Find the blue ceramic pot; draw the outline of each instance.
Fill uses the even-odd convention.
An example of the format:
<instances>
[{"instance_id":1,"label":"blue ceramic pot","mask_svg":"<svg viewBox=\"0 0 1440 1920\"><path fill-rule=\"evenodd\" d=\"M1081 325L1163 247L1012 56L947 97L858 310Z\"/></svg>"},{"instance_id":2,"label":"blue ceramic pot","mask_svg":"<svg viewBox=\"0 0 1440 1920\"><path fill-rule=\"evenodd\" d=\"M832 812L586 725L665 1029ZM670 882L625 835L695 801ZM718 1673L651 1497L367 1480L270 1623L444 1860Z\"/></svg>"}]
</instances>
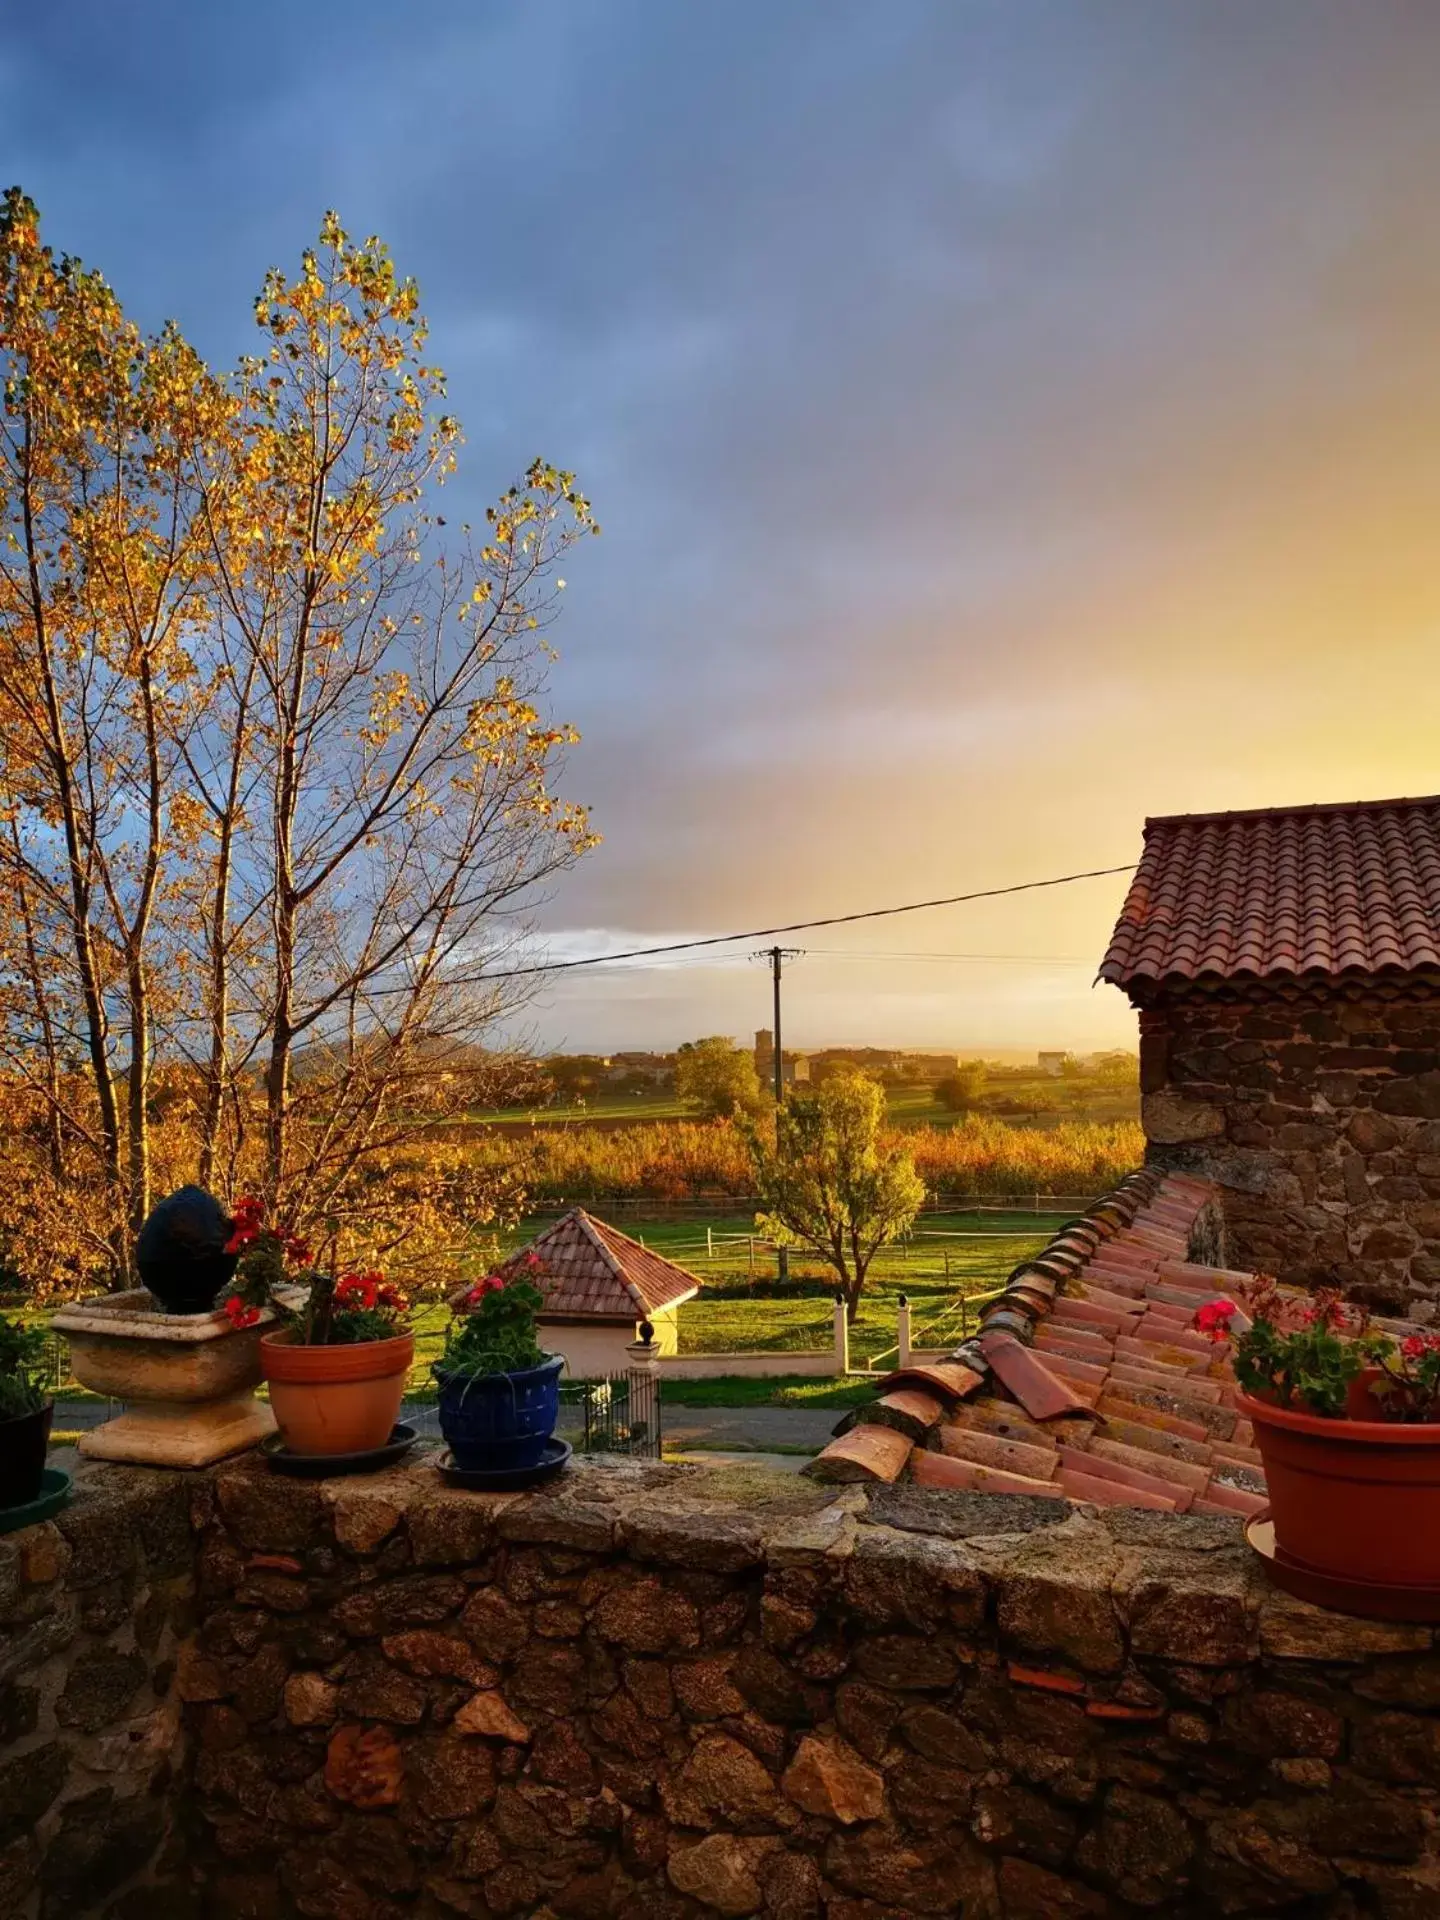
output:
<instances>
[{"instance_id":1,"label":"blue ceramic pot","mask_svg":"<svg viewBox=\"0 0 1440 1920\"><path fill-rule=\"evenodd\" d=\"M434 1369L440 1391L438 1409L440 1427L456 1466L465 1471L524 1470L538 1465L558 1419L558 1383L565 1361L557 1354L531 1370L475 1376Z\"/></svg>"}]
</instances>

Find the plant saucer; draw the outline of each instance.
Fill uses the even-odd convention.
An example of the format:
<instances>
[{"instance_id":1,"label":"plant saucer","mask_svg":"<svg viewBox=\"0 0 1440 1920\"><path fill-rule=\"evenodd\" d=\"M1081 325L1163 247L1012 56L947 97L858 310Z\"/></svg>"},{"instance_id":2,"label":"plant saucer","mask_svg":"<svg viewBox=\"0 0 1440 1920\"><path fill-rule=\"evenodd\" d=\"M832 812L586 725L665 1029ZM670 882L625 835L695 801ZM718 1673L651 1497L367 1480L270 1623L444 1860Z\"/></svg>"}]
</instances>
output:
<instances>
[{"instance_id":1,"label":"plant saucer","mask_svg":"<svg viewBox=\"0 0 1440 1920\"><path fill-rule=\"evenodd\" d=\"M1276 1541L1268 1510L1251 1518L1244 1529L1247 1542L1261 1559L1271 1583L1298 1598L1327 1609L1365 1619L1432 1624L1440 1623L1440 1587L1387 1583L1336 1575L1310 1566L1287 1553Z\"/></svg>"},{"instance_id":2,"label":"plant saucer","mask_svg":"<svg viewBox=\"0 0 1440 1920\"><path fill-rule=\"evenodd\" d=\"M67 1504L73 1485L73 1477L67 1470L46 1466L41 1475L41 1490L36 1499L22 1505L0 1509L0 1535L49 1519Z\"/></svg>"},{"instance_id":3,"label":"plant saucer","mask_svg":"<svg viewBox=\"0 0 1440 1920\"><path fill-rule=\"evenodd\" d=\"M308 1455L296 1453L286 1446L281 1435L274 1434L261 1444L261 1450L272 1470L295 1477L316 1479L376 1472L398 1463L414 1445L418 1437L417 1428L401 1421L393 1428L388 1442L379 1448L357 1452L331 1455Z\"/></svg>"},{"instance_id":4,"label":"plant saucer","mask_svg":"<svg viewBox=\"0 0 1440 1920\"><path fill-rule=\"evenodd\" d=\"M448 1449L434 1463L442 1478L451 1486L478 1491L519 1491L545 1483L561 1472L571 1458L572 1448L570 1443L553 1436L547 1441L540 1461L531 1467L482 1470L467 1470L457 1467Z\"/></svg>"}]
</instances>

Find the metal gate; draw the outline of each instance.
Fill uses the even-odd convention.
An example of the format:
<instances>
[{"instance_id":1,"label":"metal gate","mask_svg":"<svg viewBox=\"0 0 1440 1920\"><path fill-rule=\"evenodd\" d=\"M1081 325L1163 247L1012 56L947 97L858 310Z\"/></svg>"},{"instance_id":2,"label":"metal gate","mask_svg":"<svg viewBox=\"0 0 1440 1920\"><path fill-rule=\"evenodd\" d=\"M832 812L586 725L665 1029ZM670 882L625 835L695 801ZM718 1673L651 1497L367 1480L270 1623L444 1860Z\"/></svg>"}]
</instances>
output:
<instances>
[{"instance_id":1,"label":"metal gate","mask_svg":"<svg viewBox=\"0 0 1440 1920\"><path fill-rule=\"evenodd\" d=\"M593 1380L560 1384L561 1413L558 1430L578 1452L612 1452L657 1459L661 1457L661 1415L658 1377L648 1369L638 1369Z\"/></svg>"}]
</instances>

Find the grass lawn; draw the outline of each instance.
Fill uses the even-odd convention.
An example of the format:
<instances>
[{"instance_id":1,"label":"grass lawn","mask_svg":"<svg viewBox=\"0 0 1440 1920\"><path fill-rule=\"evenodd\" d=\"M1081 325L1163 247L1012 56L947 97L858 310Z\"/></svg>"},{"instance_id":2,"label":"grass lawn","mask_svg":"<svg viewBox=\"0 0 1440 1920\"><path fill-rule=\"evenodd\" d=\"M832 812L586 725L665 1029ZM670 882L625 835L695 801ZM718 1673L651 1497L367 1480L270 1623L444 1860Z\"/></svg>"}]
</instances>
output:
<instances>
[{"instance_id":1,"label":"grass lawn","mask_svg":"<svg viewBox=\"0 0 1440 1920\"><path fill-rule=\"evenodd\" d=\"M694 1381L674 1380L663 1382L661 1396L663 1405L693 1408L795 1407L825 1409L843 1409L863 1404L874 1398L874 1390L868 1381L782 1376L755 1378L734 1375Z\"/></svg>"},{"instance_id":2,"label":"grass lawn","mask_svg":"<svg viewBox=\"0 0 1440 1920\"><path fill-rule=\"evenodd\" d=\"M777 1285L774 1252L756 1244L754 1280L750 1271L749 1218L735 1216L710 1223L711 1237L693 1222L638 1223L626 1228L648 1246L690 1269L703 1284L698 1298L679 1309L681 1353L774 1352L829 1346L833 1335L833 1283L826 1266L815 1257L791 1253L789 1285ZM915 1345L951 1344L963 1337L958 1298L999 1287L1015 1264L1042 1245L1057 1223L1029 1214L925 1215L919 1232L908 1244L883 1250L874 1263L850 1341L852 1363L867 1364L895 1344L898 1295L910 1298ZM960 1233L984 1237L946 1238Z\"/></svg>"}]
</instances>

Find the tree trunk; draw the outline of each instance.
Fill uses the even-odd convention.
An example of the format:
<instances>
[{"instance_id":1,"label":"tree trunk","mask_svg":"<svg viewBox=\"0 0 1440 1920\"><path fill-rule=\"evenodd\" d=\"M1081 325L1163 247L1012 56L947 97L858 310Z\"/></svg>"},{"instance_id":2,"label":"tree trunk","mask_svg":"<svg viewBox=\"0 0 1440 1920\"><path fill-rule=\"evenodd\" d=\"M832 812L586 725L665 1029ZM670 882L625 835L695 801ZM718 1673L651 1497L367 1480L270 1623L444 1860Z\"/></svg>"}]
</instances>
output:
<instances>
[{"instance_id":1,"label":"tree trunk","mask_svg":"<svg viewBox=\"0 0 1440 1920\"><path fill-rule=\"evenodd\" d=\"M22 505L32 623L48 734L45 745L61 813L70 891L70 919L85 1022L87 1047L100 1115L104 1169L116 1211L107 1232L115 1259L117 1287L126 1285L130 1270L130 1245L123 1225L125 1184L121 1163L119 1110L110 1067L108 1030L90 920L91 884L87 870L74 770L54 676L43 587L40 578L30 478L31 426L27 415L25 427Z\"/></svg>"}]
</instances>

